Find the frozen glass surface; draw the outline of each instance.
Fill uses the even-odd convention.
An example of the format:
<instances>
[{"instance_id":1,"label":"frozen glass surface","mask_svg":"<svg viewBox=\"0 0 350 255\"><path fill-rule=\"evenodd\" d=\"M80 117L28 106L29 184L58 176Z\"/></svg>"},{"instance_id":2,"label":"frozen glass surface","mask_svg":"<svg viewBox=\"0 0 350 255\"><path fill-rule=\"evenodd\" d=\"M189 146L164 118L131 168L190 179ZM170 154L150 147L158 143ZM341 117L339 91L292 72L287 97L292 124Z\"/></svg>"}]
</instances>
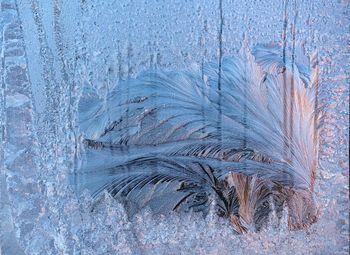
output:
<instances>
[{"instance_id":1,"label":"frozen glass surface","mask_svg":"<svg viewBox=\"0 0 350 255\"><path fill-rule=\"evenodd\" d=\"M349 0L237 1L182 1L136 0L132 1L70 0L0 0L1 82L1 159L0 228L1 254L349 254L349 154ZM153 208L177 198L171 193L141 209L136 201L122 203L110 196L114 192L101 192L97 198L90 196L108 180L108 174L89 174L85 172L120 164L135 157L151 153L159 155L170 148L160 146L161 142L171 138L176 142L172 149L185 143L184 134L200 141L208 133L215 135L222 146L226 146L221 138L235 137L226 144L244 143L243 147L278 156L286 152L272 142L259 144L253 131L260 126L250 122L250 129L223 130L219 135L215 134L217 127L226 125L229 120L220 118L217 125L209 126L210 114L224 113L236 119L235 113L249 112L246 118L242 118L243 128L253 118L249 117L250 105L237 105L225 103L231 96L229 77L226 70L243 70L244 81L270 80L262 74L247 72L246 63L250 68L263 63L271 69L281 67L275 63L271 66L263 51L266 45L277 51L282 63L281 73L285 64L293 70L290 76L302 85L317 80L317 107L320 111L318 162L313 196L319 212L318 221L305 229L292 231L288 227L288 207L283 207L280 215L271 213L260 231L249 230L239 236L228 219L217 216L214 202L207 206L204 214L184 210L155 214ZM146 139L137 139L131 135L145 127L155 131L153 124L160 120L184 113L173 109L159 113L158 119L147 118L142 123L136 118L152 108L179 104L178 95L187 100L199 103L203 113L202 124L210 127L204 132L189 124L178 132L169 134L172 122L156 132L147 132ZM144 148L129 146L125 152L87 150L86 138L103 142L116 142L125 137L124 144L142 144ZM142 79L163 79L159 84L176 82L180 91L161 89L155 86L154 91L144 89ZM127 123L117 132L112 126L125 109L117 106L124 100L129 108ZM256 173L285 181L287 175L275 176L272 167L266 168L254 165ZM249 90L238 102L249 102L255 95ZM242 68L232 66L231 59L241 59ZM293 175L295 186L309 185ZM227 146L226 158L238 157L243 154L233 154ZM146 202L146 190L134 197ZM158 185L158 189L172 190L179 187ZM157 98L148 105L144 96L153 97ZM283 109L274 107L276 116L283 114ZM218 163L214 169L226 169L224 163ZM111 127L107 136L100 135L106 127ZM280 124L271 121L271 131ZM173 119L182 124L190 119ZM210 108L208 102L215 102L216 108ZM188 110L194 104L180 105ZM142 171L151 165L138 165ZM250 155L251 151L244 151L244 158ZM215 158L225 156L212 152ZM183 86L187 81L194 86ZM221 87L219 91L210 84ZM138 107L144 101L146 106Z\"/></svg>"}]
</instances>

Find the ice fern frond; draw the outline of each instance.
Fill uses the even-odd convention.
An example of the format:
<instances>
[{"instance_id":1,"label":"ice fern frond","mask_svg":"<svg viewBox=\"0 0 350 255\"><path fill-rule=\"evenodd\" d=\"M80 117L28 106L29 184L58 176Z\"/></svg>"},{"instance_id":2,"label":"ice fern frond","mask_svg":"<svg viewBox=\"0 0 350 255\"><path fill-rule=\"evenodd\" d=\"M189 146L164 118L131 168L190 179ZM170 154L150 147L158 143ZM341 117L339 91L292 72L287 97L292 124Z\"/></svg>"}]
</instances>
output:
<instances>
[{"instance_id":1,"label":"ice fern frond","mask_svg":"<svg viewBox=\"0 0 350 255\"><path fill-rule=\"evenodd\" d=\"M314 85L317 78L314 65L311 79L309 67L304 63L283 61L280 48L274 45L256 47L252 52L242 51L236 58L223 58L220 75L215 64L209 63L205 65L201 74L182 72L153 70L142 73L138 78L121 81L104 100L90 87L82 95L79 107L80 128L85 139L84 161L81 171L86 178L84 184L98 194L105 189L116 197L132 202L137 208L149 205L156 211L183 210L192 209L205 212L214 198L217 202L218 214L229 217L237 232L244 232L251 228L258 230L265 224L272 209L271 201L275 204L274 209L281 211L285 203L289 210L289 224L291 228L301 228L315 221L317 213L312 194L317 161L318 119L315 109L318 87Z\"/></svg>"}]
</instances>

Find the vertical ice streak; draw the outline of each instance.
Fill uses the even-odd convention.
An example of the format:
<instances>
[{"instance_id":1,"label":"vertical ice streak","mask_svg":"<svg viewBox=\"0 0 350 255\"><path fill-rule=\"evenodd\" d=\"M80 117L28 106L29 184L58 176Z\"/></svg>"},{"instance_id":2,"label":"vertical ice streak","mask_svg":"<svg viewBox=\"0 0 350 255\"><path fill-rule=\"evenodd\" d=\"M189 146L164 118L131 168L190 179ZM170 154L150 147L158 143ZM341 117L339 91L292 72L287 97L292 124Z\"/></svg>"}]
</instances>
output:
<instances>
[{"instance_id":1,"label":"vertical ice streak","mask_svg":"<svg viewBox=\"0 0 350 255\"><path fill-rule=\"evenodd\" d=\"M283 68L282 73L283 71L283 89L282 87L283 93L283 113L284 133L285 131L284 140L285 148L284 150L286 154L288 150L288 144L287 137L288 139L287 114L287 81L285 69L286 63L287 40L288 15L287 11L288 9L288 0L284 0L283 3L284 12L283 13L283 20L282 41L282 45Z\"/></svg>"},{"instance_id":2,"label":"vertical ice streak","mask_svg":"<svg viewBox=\"0 0 350 255\"><path fill-rule=\"evenodd\" d=\"M294 3L293 8L295 13L294 14L294 20L292 24L291 23L292 44L292 54L291 58L292 64L292 69L291 67L292 73L291 81L290 86L291 84L289 99L290 99L289 106L289 116L290 114L289 121L289 130L290 134L288 138L290 143L293 143L293 138L294 140L293 133L294 131L293 126L295 125L293 115L294 115L295 87L295 77L294 79L295 71L295 57L296 37L296 29L298 12L297 7L296 0L294 0ZM291 160L291 164L293 164L294 151L293 146L290 146L289 157Z\"/></svg>"},{"instance_id":3,"label":"vertical ice streak","mask_svg":"<svg viewBox=\"0 0 350 255\"><path fill-rule=\"evenodd\" d=\"M218 94L218 105L219 109L218 114L218 120L217 127L219 128L221 127L222 119L222 93L221 89L222 75L222 57L223 51L222 46L223 48L222 41L224 20L223 11L222 0L219 0L219 28L218 37L219 45L219 49L218 78L217 82L218 82L217 86ZM222 134L220 130L219 137L219 144L221 144L222 140Z\"/></svg>"},{"instance_id":4,"label":"vertical ice streak","mask_svg":"<svg viewBox=\"0 0 350 255\"><path fill-rule=\"evenodd\" d=\"M34 234L30 229L27 233L23 231L26 221L22 216L23 214L30 213L29 220L35 221L38 216L38 212L30 209L38 206L42 206L39 184L35 181L40 174L39 169L35 162L36 154L36 140L33 134L34 126L32 96L30 88L31 83L28 71L28 62L26 54L26 49L23 37L22 22L18 9L17 1L1 1L0 21L1 33L0 39L1 41L1 65L0 69L1 79L1 106L0 115L1 123L0 170L0 220L1 224L0 231L0 253L7 254L25 254L24 251L30 251L32 247L28 247L26 242L17 238L18 232L23 236L29 237ZM32 189L20 194L20 196L25 196L26 203L21 205L19 202L19 195L17 190L28 184L32 185Z\"/></svg>"},{"instance_id":5,"label":"vertical ice streak","mask_svg":"<svg viewBox=\"0 0 350 255\"><path fill-rule=\"evenodd\" d=\"M288 117L288 106L289 108L288 99L288 91L289 91L287 78L286 63L286 59L288 39L287 33L288 25L288 8L289 0L283 0L283 19L282 42L282 56L283 66L281 72L283 72L283 88L282 86L283 94L283 122L284 136L283 141L284 139L284 150L285 160L289 161L291 157L290 156L290 143L289 136L290 138L289 128L291 124L291 122L289 126L288 124L290 120Z\"/></svg>"}]
</instances>

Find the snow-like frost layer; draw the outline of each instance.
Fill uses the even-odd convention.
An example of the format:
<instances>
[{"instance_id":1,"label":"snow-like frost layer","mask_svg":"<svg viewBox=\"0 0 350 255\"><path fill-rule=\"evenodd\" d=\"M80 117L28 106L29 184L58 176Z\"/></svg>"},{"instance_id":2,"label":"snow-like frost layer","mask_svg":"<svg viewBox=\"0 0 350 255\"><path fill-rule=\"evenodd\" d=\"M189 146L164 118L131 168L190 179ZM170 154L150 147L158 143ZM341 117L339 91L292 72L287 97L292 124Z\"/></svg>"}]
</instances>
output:
<instances>
[{"instance_id":1,"label":"snow-like frost layer","mask_svg":"<svg viewBox=\"0 0 350 255\"><path fill-rule=\"evenodd\" d=\"M322 126L319 166L315 190L321 208L321 219L307 231L292 232L282 228L276 228L273 220L269 229L240 236L234 235L227 221L222 221L213 215L205 219L197 214L154 216L146 210L128 220L122 206L107 196L95 205L88 194L78 199L69 183L68 176L74 168L74 158L79 148L79 138L75 128L76 109L83 80L87 80L103 92L120 77L132 76L152 65L175 68L189 67L199 69L204 59L215 59L218 47L217 37L219 12L218 5L211 2L201 4L195 1L173 3L152 1L73 1L1 0L1 58L0 73L2 78L0 118L2 131L0 152L1 162L1 209L0 214L2 254L205 254L348 254L349 234L348 144L349 68L347 42L349 1L296 1L297 5L288 4L287 11L289 17L297 17L297 38L304 42L306 53L318 48L320 59L320 99L325 116ZM252 43L280 40L283 27L283 6L277 1L245 1L244 5L233 1L223 1L225 23L223 29L224 54L234 54L241 44L244 32L250 37ZM288 31L287 39L292 40Z\"/></svg>"}]
</instances>

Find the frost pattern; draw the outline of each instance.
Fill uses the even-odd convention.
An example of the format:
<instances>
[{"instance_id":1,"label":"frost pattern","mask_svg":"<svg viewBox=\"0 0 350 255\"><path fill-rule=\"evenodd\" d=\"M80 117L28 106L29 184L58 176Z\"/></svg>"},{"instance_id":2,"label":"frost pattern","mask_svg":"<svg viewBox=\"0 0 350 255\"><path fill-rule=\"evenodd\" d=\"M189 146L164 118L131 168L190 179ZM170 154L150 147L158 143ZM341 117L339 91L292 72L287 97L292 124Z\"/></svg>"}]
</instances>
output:
<instances>
[{"instance_id":1,"label":"frost pattern","mask_svg":"<svg viewBox=\"0 0 350 255\"><path fill-rule=\"evenodd\" d=\"M298 254L349 254L348 153L349 66L347 42L349 38L349 1L216 1L163 1L152 0L130 1L75 1L1 0L0 30L1 54L0 72L1 76L1 144L0 148L1 168L1 237L1 253L6 254L179 254L271 254L275 253ZM103 99L120 81L135 77L145 70L152 68L201 71L205 62L212 60L218 64L221 56L235 56L245 41L249 46L273 41L281 42L287 57L291 59L293 42L301 45L307 57L317 49L319 72L319 105L324 115L320 132L319 164L315 184L315 196L321 206L320 220L307 231L290 231L284 228L276 228L274 214L268 228L260 232L237 236L228 222L217 217L210 210L204 221L198 214L154 216L146 209L129 219L120 204L106 194L94 206L90 195L85 193L79 197L71 184L79 180L74 173L75 166L80 163L81 141L77 127L77 113L79 98L85 83L94 87ZM287 225L286 213L280 220Z\"/></svg>"},{"instance_id":2,"label":"frost pattern","mask_svg":"<svg viewBox=\"0 0 350 255\"><path fill-rule=\"evenodd\" d=\"M219 71L214 63L206 63L202 73L167 71L148 71L132 80L120 81L117 87L108 94L106 100L99 97L92 87L85 87L79 104L79 122L86 146L82 168L78 170L86 180L84 184L99 193L105 189L114 197L125 199L130 206L130 212L150 205L155 212L166 212L170 210L182 210L207 211L211 203L216 202L219 215L229 218L236 231L242 233L248 230L261 229L266 223L273 206L280 217L285 203L289 210L289 228L296 229L307 227L317 219L317 210L313 197L313 191L316 168L319 116L317 106L318 66L313 64L312 80L306 66L280 57L281 48L276 45L255 47L254 56L244 50L234 58L223 58Z\"/></svg>"}]
</instances>

